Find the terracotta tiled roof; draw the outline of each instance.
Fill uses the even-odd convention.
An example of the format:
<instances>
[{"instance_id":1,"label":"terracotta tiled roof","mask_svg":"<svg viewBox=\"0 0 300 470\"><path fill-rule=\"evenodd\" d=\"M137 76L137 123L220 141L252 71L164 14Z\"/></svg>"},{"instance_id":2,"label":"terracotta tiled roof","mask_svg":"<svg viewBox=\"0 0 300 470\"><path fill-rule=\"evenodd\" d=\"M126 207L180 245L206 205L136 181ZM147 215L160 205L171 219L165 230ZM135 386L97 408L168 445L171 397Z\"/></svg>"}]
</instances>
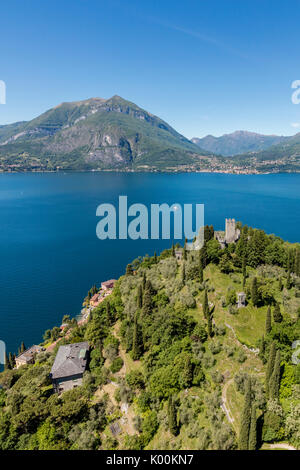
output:
<instances>
[{"instance_id":1,"label":"terracotta tiled roof","mask_svg":"<svg viewBox=\"0 0 300 470\"><path fill-rule=\"evenodd\" d=\"M105 281L101 283L102 286L108 288L112 288L114 285L116 281L115 279L110 279L112 280Z\"/></svg>"}]
</instances>

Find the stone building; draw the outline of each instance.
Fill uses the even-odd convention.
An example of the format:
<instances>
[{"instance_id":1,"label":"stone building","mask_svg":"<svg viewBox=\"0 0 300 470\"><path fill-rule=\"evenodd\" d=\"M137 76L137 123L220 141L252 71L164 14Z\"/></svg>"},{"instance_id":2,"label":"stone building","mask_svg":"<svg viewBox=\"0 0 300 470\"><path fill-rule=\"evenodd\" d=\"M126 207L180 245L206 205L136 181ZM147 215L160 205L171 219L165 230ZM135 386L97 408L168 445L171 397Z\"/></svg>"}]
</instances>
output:
<instances>
[{"instance_id":1,"label":"stone building","mask_svg":"<svg viewBox=\"0 0 300 470\"><path fill-rule=\"evenodd\" d=\"M237 301L237 307L240 308L245 307L246 305L246 294L243 292L239 292L237 295L238 300Z\"/></svg>"},{"instance_id":2,"label":"stone building","mask_svg":"<svg viewBox=\"0 0 300 470\"><path fill-rule=\"evenodd\" d=\"M51 370L50 377L52 381L54 392L59 393L72 389L78 386L82 385L82 378L87 366L89 347L88 342L81 342L60 346Z\"/></svg>"},{"instance_id":3,"label":"stone building","mask_svg":"<svg viewBox=\"0 0 300 470\"><path fill-rule=\"evenodd\" d=\"M35 358L37 354L38 354L44 350L43 348L37 345L33 345L22 353L16 357L16 368L18 368L23 365L29 364L33 364L35 362Z\"/></svg>"},{"instance_id":4,"label":"stone building","mask_svg":"<svg viewBox=\"0 0 300 470\"><path fill-rule=\"evenodd\" d=\"M235 219L225 219L225 240L226 244L228 244L237 242L240 237L240 230L236 228L236 223Z\"/></svg>"},{"instance_id":5,"label":"stone building","mask_svg":"<svg viewBox=\"0 0 300 470\"><path fill-rule=\"evenodd\" d=\"M177 261L181 261L182 260L182 256L183 256L182 250L175 250L175 257Z\"/></svg>"},{"instance_id":6,"label":"stone building","mask_svg":"<svg viewBox=\"0 0 300 470\"><path fill-rule=\"evenodd\" d=\"M225 219L225 232L223 231L215 231L214 234L215 239L219 242L222 249L224 249L227 245L231 243L235 243L239 240L240 236L240 230L236 227L236 223L235 219Z\"/></svg>"}]
</instances>

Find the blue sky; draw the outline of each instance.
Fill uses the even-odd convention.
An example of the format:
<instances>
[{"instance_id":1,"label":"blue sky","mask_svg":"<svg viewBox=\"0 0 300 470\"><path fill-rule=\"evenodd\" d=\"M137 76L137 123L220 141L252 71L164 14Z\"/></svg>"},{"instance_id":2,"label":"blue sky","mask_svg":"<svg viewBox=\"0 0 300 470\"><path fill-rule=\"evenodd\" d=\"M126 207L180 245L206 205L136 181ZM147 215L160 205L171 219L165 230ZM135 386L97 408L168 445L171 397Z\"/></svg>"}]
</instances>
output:
<instances>
[{"instance_id":1,"label":"blue sky","mask_svg":"<svg viewBox=\"0 0 300 470\"><path fill-rule=\"evenodd\" d=\"M296 0L217 0L156 0L42 0L11 0L1 4L0 42L1 46L0 79L5 81L7 88L7 105L0 105L0 124L30 119L63 101L73 101L97 96L106 98L118 94L161 117L189 138L209 134L219 135L239 129L244 129L257 132L290 135L300 131L300 106L291 103L291 83L300 78L299 42L300 1Z\"/></svg>"}]
</instances>

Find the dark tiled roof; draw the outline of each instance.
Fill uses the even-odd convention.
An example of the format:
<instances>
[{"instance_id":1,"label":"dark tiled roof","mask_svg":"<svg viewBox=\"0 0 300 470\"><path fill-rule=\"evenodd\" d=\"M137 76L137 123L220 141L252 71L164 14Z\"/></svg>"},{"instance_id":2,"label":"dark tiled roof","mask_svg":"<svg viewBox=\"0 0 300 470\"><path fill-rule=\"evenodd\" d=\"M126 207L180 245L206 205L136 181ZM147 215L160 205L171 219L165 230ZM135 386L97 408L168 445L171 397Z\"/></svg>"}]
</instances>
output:
<instances>
[{"instance_id":1,"label":"dark tiled roof","mask_svg":"<svg viewBox=\"0 0 300 470\"><path fill-rule=\"evenodd\" d=\"M75 343L61 346L58 351L53 365L51 371L51 377L54 379L72 376L73 375L83 374L86 368L87 358L87 352L89 348L88 342L83 342L79 343Z\"/></svg>"},{"instance_id":2,"label":"dark tiled roof","mask_svg":"<svg viewBox=\"0 0 300 470\"><path fill-rule=\"evenodd\" d=\"M16 359L24 359L29 360L36 354L42 351L43 349L43 348L37 345L33 345L22 353L17 356Z\"/></svg>"}]
</instances>

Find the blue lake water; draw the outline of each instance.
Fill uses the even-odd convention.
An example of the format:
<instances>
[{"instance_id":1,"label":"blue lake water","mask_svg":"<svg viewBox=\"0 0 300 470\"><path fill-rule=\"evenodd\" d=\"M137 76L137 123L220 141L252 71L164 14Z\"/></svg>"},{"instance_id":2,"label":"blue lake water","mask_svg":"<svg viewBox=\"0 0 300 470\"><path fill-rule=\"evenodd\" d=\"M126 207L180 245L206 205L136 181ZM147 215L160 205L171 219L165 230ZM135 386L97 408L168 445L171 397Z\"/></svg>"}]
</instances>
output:
<instances>
[{"instance_id":1,"label":"blue lake water","mask_svg":"<svg viewBox=\"0 0 300 470\"><path fill-rule=\"evenodd\" d=\"M124 271L126 264L138 256L160 251L173 242L165 240L112 240L100 241L96 236L96 207L103 202L117 204L119 195L128 195L128 204L140 202L148 206L152 203L205 203L205 223L212 224L218 229L224 229L224 217L232 217L246 224L264 229L267 233L274 233L291 242L300 241L300 174L253 175L194 174L74 173L62 174L0 174L0 339L5 340L8 351L15 351L22 340L29 346L40 341L45 330L59 324L64 314L76 315L80 312L82 301L88 290L92 285L111 278L118 278Z\"/></svg>"}]
</instances>

